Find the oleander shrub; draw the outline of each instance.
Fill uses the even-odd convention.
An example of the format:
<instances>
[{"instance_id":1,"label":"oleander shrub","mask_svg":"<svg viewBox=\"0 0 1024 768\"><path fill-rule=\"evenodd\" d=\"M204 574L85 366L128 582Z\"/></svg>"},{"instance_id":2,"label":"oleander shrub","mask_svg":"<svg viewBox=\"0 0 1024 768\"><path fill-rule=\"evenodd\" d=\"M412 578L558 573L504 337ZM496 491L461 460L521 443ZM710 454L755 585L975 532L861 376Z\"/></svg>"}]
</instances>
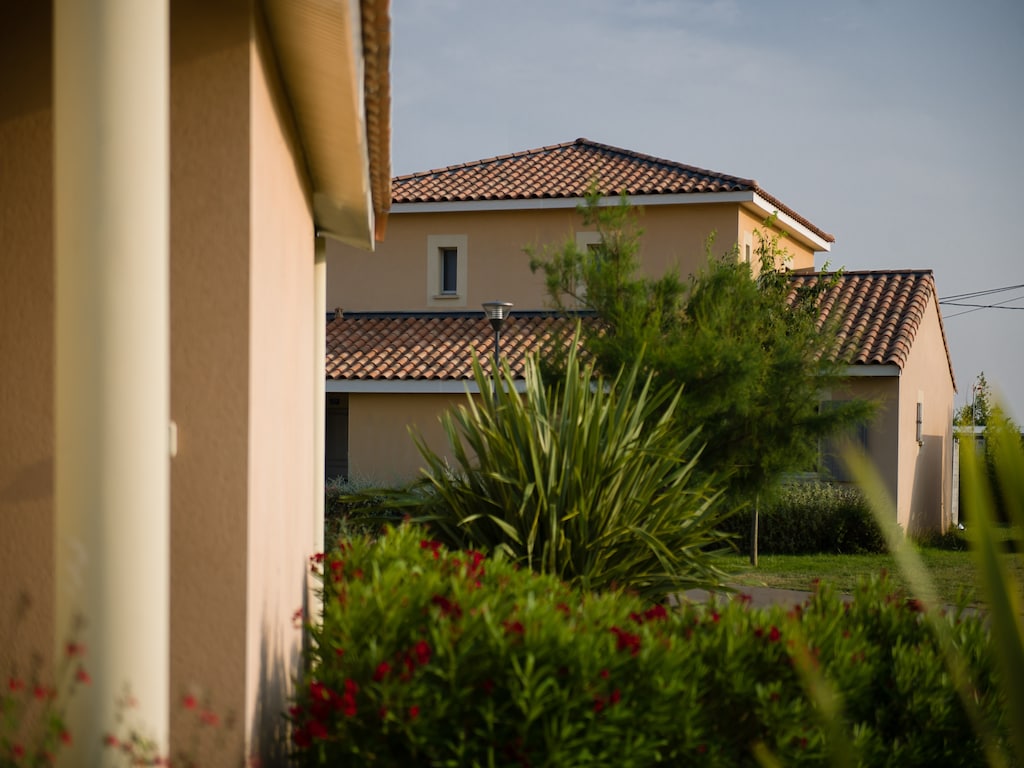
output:
<instances>
[{"instance_id":1,"label":"oleander shrub","mask_svg":"<svg viewBox=\"0 0 1024 768\"><path fill-rule=\"evenodd\" d=\"M451 551L410 523L379 537L358 537L312 562L323 581L323 615L309 623L308 672L298 684L290 713L295 761L301 766L745 766L768 755L783 765L823 765L840 749L858 765L984 765L984 755L938 652L933 626L924 620L918 603L895 593L884 580L863 584L849 604L823 587L798 609L753 609L744 598L674 608L620 592L583 592L545 575L518 568L500 553L489 559L474 551ZM974 706L994 734L1004 739L1009 726L995 681L988 636L982 619L956 610L942 617L971 682ZM838 717L825 721L821 695L809 695L818 674L839 694Z\"/></svg>"},{"instance_id":2,"label":"oleander shrub","mask_svg":"<svg viewBox=\"0 0 1024 768\"><path fill-rule=\"evenodd\" d=\"M425 463L422 480L404 492L393 493L381 508L429 522L434 536L451 547L502 553L522 566L555 576L589 591L623 587L654 597L694 587L716 587L726 579L720 555L727 552L727 536L719 528L729 511L708 477L697 476L698 432L680 433L674 415L681 404L678 388L655 389L635 365L610 381L596 375L590 366L580 364L574 343L566 357L564 378L545 386L535 357L526 360L524 392L519 392L508 366L502 368L496 393L476 362L474 374L480 393L441 417L451 459L434 452L419 437L416 441Z\"/></svg>"},{"instance_id":3,"label":"oleander shrub","mask_svg":"<svg viewBox=\"0 0 1024 768\"><path fill-rule=\"evenodd\" d=\"M863 493L857 487L821 482L795 482L783 484L771 498L762 503L759 516L759 553L763 555L780 554L844 554L881 553L886 551L885 538ZM749 547L750 527L748 515L738 515L727 522L728 530L736 535L743 551Z\"/></svg>"}]
</instances>

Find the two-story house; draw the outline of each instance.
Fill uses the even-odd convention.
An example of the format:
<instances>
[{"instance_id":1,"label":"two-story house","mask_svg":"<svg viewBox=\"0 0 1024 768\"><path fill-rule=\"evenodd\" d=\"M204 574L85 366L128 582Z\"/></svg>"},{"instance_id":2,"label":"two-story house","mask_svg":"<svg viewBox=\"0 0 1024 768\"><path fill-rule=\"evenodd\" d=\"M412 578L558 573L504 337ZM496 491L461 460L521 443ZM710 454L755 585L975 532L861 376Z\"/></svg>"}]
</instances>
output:
<instances>
[{"instance_id":1,"label":"two-story house","mask_svg":"<svg viewBox=\"0 0 1024 768\"><path fill-rule=\"evenodd\" d=\"M473 388L469 365L474 350L488 368L493 335L480 306L490 299L513 302L513 314L503 330L502 353L516 371L526 351L545 335L564 334L566 326L550 314L542 275L531 273L524 248L574 240L580 248L598 240L593 227L585 226L577 207L593 183L611 203L624 193L640 215L642 270L653 276L675 268L685 277L704 265L706 238L716 235L712 251L716 256L736 247L737 258L756 261L757 231L786 234L783 244L791 257L788 266L803 279L814 279L815 255L829 250L834 238L753 181L580 139L570 142L394 178L388 235L373 258L339 244L328 247L328 307L335 310L328 325L327 376L327 474L387 482L414 477L422 463L407 430L416 429L436 451L445 448L437 416ZM884 402L878 419L862 438L866 448L876 455L904 525L926 518L936 524L949 516L949 425L954 387L932 277L927 272L849 273L822 307L824 312L842 312L852 360L847 391L822 393L825 399L872 395ZM923 367L911 386L905 373Z\"/></svg>"}]
</instances>

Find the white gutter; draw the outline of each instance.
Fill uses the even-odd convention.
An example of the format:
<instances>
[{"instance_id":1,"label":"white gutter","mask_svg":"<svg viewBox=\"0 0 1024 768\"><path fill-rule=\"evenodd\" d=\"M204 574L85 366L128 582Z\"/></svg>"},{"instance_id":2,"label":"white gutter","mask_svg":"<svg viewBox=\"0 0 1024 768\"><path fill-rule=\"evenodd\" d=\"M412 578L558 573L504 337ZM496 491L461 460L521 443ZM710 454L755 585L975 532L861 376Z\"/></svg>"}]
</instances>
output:
<instances>
[{"instance_id":1,"label":"white gutter","mask_svg":"<svg viewBox=\"0 0 1024 768\"><path fill-rule=\"evenodd\" d=\"M767 216L777 214L778 225L817 251L829 252L832 244L791 216L771 205L760 195L753 191L713 193L689 193L654 195L632 195L625 198L632 207L644 206L687 205L737 203L756 210ZM389 215L408 213L450 213L528 210L556 210L575 209L586 202L583 197L568 198L546 198L507 200L454 201L404 203L392 204ZM602 197L598 202L598 206L611 206L620 203L621 197Z\"/></svg>"}]
</instances>

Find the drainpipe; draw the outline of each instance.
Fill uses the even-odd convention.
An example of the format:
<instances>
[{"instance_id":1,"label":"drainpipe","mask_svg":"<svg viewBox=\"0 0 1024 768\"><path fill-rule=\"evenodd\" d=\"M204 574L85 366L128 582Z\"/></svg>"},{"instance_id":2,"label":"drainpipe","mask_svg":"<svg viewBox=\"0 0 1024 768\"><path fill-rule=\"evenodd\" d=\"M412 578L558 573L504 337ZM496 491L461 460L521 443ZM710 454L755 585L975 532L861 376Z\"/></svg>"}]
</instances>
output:
<instances>
[{"instance_id":1,"label":"drainpipe","mask_svg":"<svg viewBox=\"0 0 1024 768\"><path fill-rule=\"evenodd\" d=\"M62 757L69 765L103 765L103 735L116 727L117 702L129 687L137 705L131 713L134 722L166 755L169 712L169 114L169 0L55 0L54 9L55 241L56 273L56 653L62 657L71 638L85 647L81 662L92 681L75 689L66 715L76 754Z\"/></svg>"}]
</instances>

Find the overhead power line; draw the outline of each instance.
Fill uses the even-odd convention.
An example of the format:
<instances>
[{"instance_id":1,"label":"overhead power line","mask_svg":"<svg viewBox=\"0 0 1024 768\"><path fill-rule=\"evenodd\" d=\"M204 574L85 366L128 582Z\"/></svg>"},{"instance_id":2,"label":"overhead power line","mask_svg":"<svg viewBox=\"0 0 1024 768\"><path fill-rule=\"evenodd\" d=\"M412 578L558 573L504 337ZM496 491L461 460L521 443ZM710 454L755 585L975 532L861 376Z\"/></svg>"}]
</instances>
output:
<instances>
[{"instance_id":1,"label":"overhead power line","mask_svg":"<svg viewBox=\"0 0 1024 768\"><path fill-rule=\"evenodd\" d=\"M946 315L944 319L950 319L984 309L1024 310L1023 306L1006 306L1007 304L1024 299L1024 296L1017 296L998 302L988 304L974 303L968 300L977 299L995 294L1013 290L1024 289L1024 284L1016 285L954 295L939 299L939 305L962 307L970 307L970 309Z\"/></svg>"}]
</instances>

